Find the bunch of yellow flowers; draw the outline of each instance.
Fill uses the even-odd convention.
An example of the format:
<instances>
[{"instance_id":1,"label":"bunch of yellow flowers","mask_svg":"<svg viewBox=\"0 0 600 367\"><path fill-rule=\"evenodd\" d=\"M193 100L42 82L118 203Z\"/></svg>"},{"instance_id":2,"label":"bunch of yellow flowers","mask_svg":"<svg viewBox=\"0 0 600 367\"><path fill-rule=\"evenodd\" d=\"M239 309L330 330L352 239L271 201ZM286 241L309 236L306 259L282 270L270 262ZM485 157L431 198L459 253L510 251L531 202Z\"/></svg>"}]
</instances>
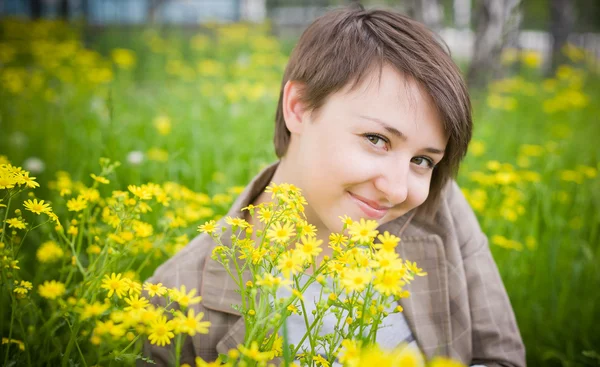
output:
<instances>
[{"instance_id":1,"label":"bunch of yellow flowers","mask_svg":"<svg viewBox=\"0 0 600 367\"><path fill-rule=\"evenodd\" d=\"M340 218L343 223L343 232L330 234L328 244L333 256L323 256L322 261L316 262L323 249L322 240L318 239L315 226L307 222L303 209L307 204L298 187L286 183L269 185L265 191L271 194L271 201L242 208L258 220L260 230L242 218L225 217L223 226L213 220L199 226L198 230L211 236L217 243L211 257L223 265L239 287L243 304L235 306L244 318L247 332L245 342L227 356L221 356L221 363L264 366L276 357L293 358L302 365L315 366L330 366L336 359L348 366L369 365L377 353L380 362L387 357L388 365L397 365L398 357L409 362L400 365L413 366L422 365L422 358L417 351L402 346L388 354L371 352L376 346L376 333L389 313L403 312L397 301L410 295L404 288L417 276L427 275L415 263L399 258L395 249L401 239L387 232L379 234L377 222L366 220L354 221L346 216ZM288 345L279 333L288 318L293 313L305 315L306 332L298 345ZM303 292L312 284L321 286L320 298L315 300L314 321L307 318L307 304L313 300L304 299ZM320 338L324 317L335 317L338 327L334 333ZM277 292L283 288L291 295L280 299ZM231 238L231 245L222 243L221 238ZM305 340L309 341L309 348L302 345ZM206 365L199 358L196 365ZM325 354L316 352L321 346Z\"/></svg>"},{"instance_id":2,"label":"bunch of yellow flowers","mask_svg":"<svg viewBox=\"0 0 600 367\"><path fill-rule=\"evenodd\" d=\"M170 289L160 284L143 283L139 281L145 268L150 271L188 243L193 229L190 224L204 218L214 218L213 201L209 195L194 192L177 183L128 185L126 190L106 190L119 163L101 159L101 172L90 175L89 185L74 180L65 172L58 172L57 179L48 186L57 194L52 201L38 199L32 191L40 186L29 172L11 164L6 157L0 156L0 298L3 335L2 356L3 364L79 364L132 364L141 357L142 345L146 339L157 345L170 344L173 338L180 340L185 336L208 332L209 324L189 306L201 301L195 289L177 288ZM156 307L145 297L144 290L150 297L161 296L167 298L164 307ZM219 205L232 199L231 195L220 194Z\"/></svg>"}]
</instances>

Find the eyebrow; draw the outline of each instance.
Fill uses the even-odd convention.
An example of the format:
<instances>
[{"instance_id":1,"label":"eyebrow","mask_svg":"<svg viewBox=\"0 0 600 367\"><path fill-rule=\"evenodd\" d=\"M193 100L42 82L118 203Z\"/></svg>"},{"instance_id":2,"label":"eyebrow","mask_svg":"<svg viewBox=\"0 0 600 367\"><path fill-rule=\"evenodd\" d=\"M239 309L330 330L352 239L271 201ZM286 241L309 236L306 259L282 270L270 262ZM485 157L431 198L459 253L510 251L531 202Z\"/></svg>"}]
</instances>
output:
<instances>
[{"instance_id":1,"label":"eyebrow","mask_svg":"<svg viewBox=\"0 0 600 367\"><path fill-rule=\"evenodd\" d=\"M407 141L407 136L399 130L387 123L377 118L364 115L359 115L359 117L378 123L382 127L391 134L399 138L404 141ZM429 147L424 149L426 151L430 153L437 154L444 154L444 150L436 149L438 148Z\"/></svg>"}]
</instances>

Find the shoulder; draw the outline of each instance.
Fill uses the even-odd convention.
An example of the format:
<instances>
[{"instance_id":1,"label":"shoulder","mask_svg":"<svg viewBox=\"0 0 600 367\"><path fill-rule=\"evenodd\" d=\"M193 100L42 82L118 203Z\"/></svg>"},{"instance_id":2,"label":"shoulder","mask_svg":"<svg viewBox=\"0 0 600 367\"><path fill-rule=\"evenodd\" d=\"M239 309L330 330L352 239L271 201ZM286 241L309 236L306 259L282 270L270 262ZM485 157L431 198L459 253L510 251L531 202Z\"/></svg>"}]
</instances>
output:
<instances>
[{"instance_id":1,"label":"shoulder","mask_svg":"<svg viewBox=\"0 0 600 367\"><path fill-rule=\"evenodd\" d=\"M450 180L444 189L443 208L441 208L441 213L451 217L455 228L461 238L462 237L468 236L474 232L481 232L480 226L477 218L471 206L465 197L459 186L455 180Z\"/></svg>"},{"instance_id":2,"label":"shoulder","mask_svg":"<svg viewBox=\"0 0 600 367\"><path fill-rule=\"evenodd\" d=\"M418 234L435 234L445 238L451 237L456 239L461 245L475 237L480 237L482 234L478 220L473 210L455 180L450 180L444 187L438 204L433 213L428 213L420 209L417 210L411 224L412 230Z\"/></svg>"},{"instance_id":3,"label":"shoulder","mask_svg":"<svg viewBox=\"0 0 600 367\"><path fill-rule=\"evenodd\" d=\"M187 291L193 288L197 289L201 282L201 276L205 260L211 253L214 243L211 237L205 234L200 234L191 241L181 250L158 267L153 274L147 281L153 283L161 283L167 287L179 287L185 284Z\"/></svg>"}]
</instances>

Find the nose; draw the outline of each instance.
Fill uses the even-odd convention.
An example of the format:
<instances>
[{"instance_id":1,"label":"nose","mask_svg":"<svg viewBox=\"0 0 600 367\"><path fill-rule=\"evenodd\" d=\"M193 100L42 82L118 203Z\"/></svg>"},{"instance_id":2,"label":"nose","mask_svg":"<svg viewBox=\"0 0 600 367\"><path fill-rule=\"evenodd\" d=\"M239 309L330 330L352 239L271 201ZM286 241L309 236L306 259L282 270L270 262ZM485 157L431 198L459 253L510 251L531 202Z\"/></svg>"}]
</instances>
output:
<instances>
[{"instance_id":1,"label":"nose","mask_svg":"<svg viewBox=\"0 0 600 367\"><path fill-rule=\"evenodd\" d=\"M399 165L396 161L396 164L384 166L381 174L375 182L375 185L378 190L383 193L391 205L397 205L403 203L407 198L408 194L409 164L403 163Z\"/></svg>"}]
</instances>

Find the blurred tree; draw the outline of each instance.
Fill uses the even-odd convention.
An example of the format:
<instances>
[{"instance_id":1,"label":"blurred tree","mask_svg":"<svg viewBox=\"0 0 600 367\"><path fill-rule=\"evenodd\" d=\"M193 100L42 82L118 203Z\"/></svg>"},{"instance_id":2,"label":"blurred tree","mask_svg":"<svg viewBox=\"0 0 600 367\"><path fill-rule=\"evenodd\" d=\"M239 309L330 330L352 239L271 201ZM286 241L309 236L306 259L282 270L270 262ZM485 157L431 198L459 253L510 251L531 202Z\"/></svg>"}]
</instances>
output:
<instances>
[{"instance_id":1,"label":"blurred tree","mask_svg":"<svg viewBox=\"0 0 600 367\"><path fill-rule=\"evenodd\" d=\"M59 17L66 21L69 19L69 0L60 0L59 7Z\"/></svg>"},{"instance_id":2,"label":"blurred tree","mask_svg":"<svg viewBox=\"0 0 600 367\"><path fill-rule=\"evenodd\" d=\"M473 54L467 75L467 80L470 87L480 87L486 85L490 79L500 76L501 72L500 56L506 41L506 36L514 27L518 27L519 11L518 6L521 0L480 0L476 21L476 30Z\"/></svg>"},{"instance_id":3,"label":"blurred tree","mask_svg":"<svg viewBox=\"0 0 600 367\"><path fill-rule=\"evenodd\" d=\"M88 0L80 0L81 2L81 8L83 19L83 21L87 23L89 15L89 4Z\"/></svg>"},{"instance_id":4,"label":"blurred tree","mask_svg":"<svg viewBox=\"0 0 600 367\"><path fill-rule=\"evenodd\" d=\"M169 0L148 0L148 5L147 20L148 22L153 23L156 21L156 17L158 9L165 3Z\"/></svg>"},{"instance_id":5,"label":"blurred tree","mask_svg":"<svg viewBox=\"0 0 600 367\"><path fill-rule=\"evenodd\" d=\"M566 61L564 55L561 51L566 42L569 35L573 30L575 18L575 10L573 2L570 0L551 0L550 9L550 32L552 40L552 57L551 70L548 71L552 73L556 70L557 66Z\"/></svg>"},{"instance_id":6,"label":"blurred tree","mask_svg":"<svg viewBox=\"0 0 600 367\"><path fill-rule=\"evenodd\" d=\"M29 3L30 4L31 18L34 20L38 19L41 17L43 8L42 0L30 0Z\"/></svg>"},{"instance_id":7,"label":"blurred tree","mask_svg":"<svg viewBox=\"0 0 600 367\"><path fill-rule=\"evenodd\" d=\"M405 1L406 13L412 18L427 25L431 29L437 33L441 30L442 20L442 9L438 1L439 0L409 0Z\"/></svg>"}]
</instances>

